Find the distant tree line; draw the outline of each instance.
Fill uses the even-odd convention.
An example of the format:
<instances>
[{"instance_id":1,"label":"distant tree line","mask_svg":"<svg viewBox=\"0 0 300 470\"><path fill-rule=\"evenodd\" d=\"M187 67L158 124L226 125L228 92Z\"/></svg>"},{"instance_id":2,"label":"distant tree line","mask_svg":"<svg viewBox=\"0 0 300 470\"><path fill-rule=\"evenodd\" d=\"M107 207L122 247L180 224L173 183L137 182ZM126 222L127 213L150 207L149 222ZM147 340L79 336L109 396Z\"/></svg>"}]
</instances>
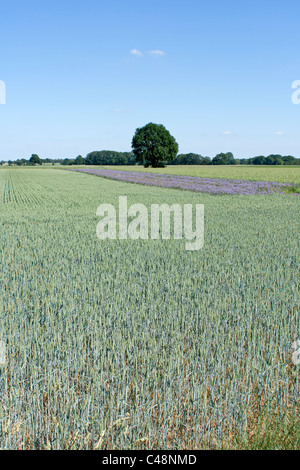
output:
<instances>
[{"instance_id":1,"label":"distant tree line","mask_svg":"<svg viewBox=\"0 0 300 470\"><path fill-rule=\"evenodd\" d=\"M285 156L280 155L276 154L272 154L266 157L264 156L258 156L248 159L241 159L239 160L240 164L259 165L299 165L300 163L300 159L292 156L291 155Z\"/></svg>"},{"instance_id":2,"label":"distant tree line","mask_svg":"<svg viewBox=\"0 0 300 470\"><path fill-rule=\"evenodd\" d=\"M168 165L210 165L211 161L210 157L204 157L198 154L193 153L190 153L186 154L179 154L173 161L169 162L168 161Z\"/></svg>"},{"instance_id":3,"label":"distant tree line","mask_svg":"<svg viewBox=\"0 0 300 470\"><path fill-rule=\"evenodd\" d=\"M180 154L172 161L167 163L170 165L300 165L300 159L292 156L285 156L277 155L273 154L266 157L264 156L259 156L247 159L236 159L231 152L226 153L219 153L212 159L209 157L193 153L184 154Z\"/></svg>"},{"instance_id":4,"label":"distant tree line","mask_svg":"<svg viewBox=\"0 0 300 470\"><path fill-rule=\"evenodd\" d=\"M90 153L84 158L80 155L73 159L66 158L62 163L64 165L135 165L136 161L133 152L121 152L105 150L100 151L94 151Z\"/></svg>"},{"instance_id":5,"label":"distant tree line","mask_svg":"<svg viewBox=\"0 0 300 470\"><path fill-rule=\"evenodd\" d=\"M56 163L62 163L64 159L59 159L41 158L36 154L32 154L32 155L29 160L23 158L12 161L13 160L4 161L0 161L0 165L17 166L33 166L45 164L50 164L54 165Z\"/></svg>"},{"instance_id":6,"label":"distant tree line","mask_svg":"<svg viewBox=\"0 0 300 470\"><path fill-rule=\"evenodd\" d=\"M1 161L0 165L35 166L44 164L48 164L75 165L127 165L144 164L140 161L137 161L133 152L122 152L103 150L101 151L94 151L88 154L85 158L80 155L74 158L57 159L41 158L36 154L32 154L29 160L22 158L15 161ZM277 154L273 154L266 156L258 156L247 159L245 158L241 159L235 158L231 152L217 154L214 158L194 153L178 154L173 161L162 162L166 165L300 165L300 159L289 155L285 156Z\"/></svg>"}]
</instances>

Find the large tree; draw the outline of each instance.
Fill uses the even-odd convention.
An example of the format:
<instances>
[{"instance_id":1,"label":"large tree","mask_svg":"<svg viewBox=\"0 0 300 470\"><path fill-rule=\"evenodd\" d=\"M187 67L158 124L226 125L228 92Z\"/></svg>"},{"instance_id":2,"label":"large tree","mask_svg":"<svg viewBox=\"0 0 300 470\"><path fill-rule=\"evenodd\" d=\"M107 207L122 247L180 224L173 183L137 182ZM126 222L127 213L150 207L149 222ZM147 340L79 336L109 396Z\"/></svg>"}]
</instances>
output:
<instances>
[{"instance_id":1,"label":"large tree","mask_svg":"<svg viewBox=\"0 0 300 470\"><path fill-rule=\"evenodd\" d=\"M38 155L36 154L32 154L31 158L29 160L30 163L35 165L37 164L41 165L42 163L42 162Z\"/></svg>"},{"instance_id":2,"label":"large tree","mask_svg":"<svg viewBox=\"0 0 300 470\"><path fill-rule=\"evenodd\" d=\"M135 135L132 140L132 146L133 152L136 158L136 161L142 163L146 167L152 166L154 168L164 166L164 162L171 161L176 158L178 151L178 144L174 138L164 126L160 124L149 123L141 128L136 129Z\"/></svg>"}]
</instances>

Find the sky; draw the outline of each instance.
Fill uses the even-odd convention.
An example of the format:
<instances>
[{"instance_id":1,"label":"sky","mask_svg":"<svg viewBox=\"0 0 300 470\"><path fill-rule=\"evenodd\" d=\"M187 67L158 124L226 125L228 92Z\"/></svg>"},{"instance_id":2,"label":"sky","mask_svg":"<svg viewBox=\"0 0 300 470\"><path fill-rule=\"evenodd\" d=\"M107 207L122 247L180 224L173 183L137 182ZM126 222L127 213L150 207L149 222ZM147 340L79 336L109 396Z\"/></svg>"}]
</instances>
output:
<instances>
[{"instance_id":1,"label":"sky","mask_svg":"<svg viewBox=\"0 0 300 470\"><path fill-rule=\"evenodd\" d=\"M28 159L34 152L42 158L73 158L97 150L130 151L132 138L136 129L152 122L164 125L175 138L179 146L179 153L196 153L213 158L218 152L232 152L237 159L275 153L300 157L299 125L300 121L300 104L292 103L292 83L300 79L299 55L300 5L299 1L258 0L208 0L155 0L147 1L125 0L58 0L28 1L0 0L0 104L0 128L0 160Z\"/></svg>"}]
</instances>

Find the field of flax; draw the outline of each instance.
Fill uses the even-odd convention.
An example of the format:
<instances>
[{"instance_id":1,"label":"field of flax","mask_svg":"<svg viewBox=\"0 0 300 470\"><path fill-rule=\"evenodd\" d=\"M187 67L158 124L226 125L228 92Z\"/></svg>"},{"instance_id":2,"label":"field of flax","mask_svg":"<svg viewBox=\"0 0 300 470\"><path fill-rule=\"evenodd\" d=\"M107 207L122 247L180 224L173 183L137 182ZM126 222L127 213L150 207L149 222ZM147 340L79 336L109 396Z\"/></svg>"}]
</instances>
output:
<instances>
[{"instance_id":1,"label":"field of flax","mask_svg":"<svg viewBox=\"0 0 300 470\"><path fill-rule=\"evenodd\" d=\"M299 316L299 198L291 195L213 195L127 183L69 171L46 169L1 169L0 174L0 240L1 258L0 281L0 339L6 348L6 360L0 364L0 449L213 449L247 447L299 448L298 400L299 396L299 367L292 362L293 342L300 339ZM99 240L96 236L96 208L103 203L118 204L118 196L128 196L128 203L205 204L205 241L203 249L195 252L185 251L185 240Z\"/></svg>"}]
</instances>

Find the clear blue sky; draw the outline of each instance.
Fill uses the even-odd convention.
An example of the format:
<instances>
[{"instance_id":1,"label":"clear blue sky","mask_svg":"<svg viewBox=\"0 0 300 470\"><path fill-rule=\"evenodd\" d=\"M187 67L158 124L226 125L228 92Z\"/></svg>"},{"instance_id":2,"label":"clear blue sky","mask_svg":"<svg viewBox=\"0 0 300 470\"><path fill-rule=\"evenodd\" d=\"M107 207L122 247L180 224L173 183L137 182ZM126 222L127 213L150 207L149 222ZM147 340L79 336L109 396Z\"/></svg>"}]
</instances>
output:
<instances>
[{"instance_id":1,"label":"clear blue sky","mask_svg":"<svg viewBox=\"0 0 300 470\"><path fill-rule=\"evenodd\" d=\"M122 0L44 0L10 1L0 2L0 79L6 83L6 104L0 104L0 160L29 158L33 152L44 158L71 158L101 149L131 151L131 140L136 128L151 122L163 124L177 140L180 153L194 152L214 157L216 153L232 151L236 157L245 158L263 154L278 153L300 157L300 106L292 103L292 81L300 80L299 53L299 31L300 5L299 1L265 0L203 0L154 0L148 1Z\"/></svg>"}]
</instances>

